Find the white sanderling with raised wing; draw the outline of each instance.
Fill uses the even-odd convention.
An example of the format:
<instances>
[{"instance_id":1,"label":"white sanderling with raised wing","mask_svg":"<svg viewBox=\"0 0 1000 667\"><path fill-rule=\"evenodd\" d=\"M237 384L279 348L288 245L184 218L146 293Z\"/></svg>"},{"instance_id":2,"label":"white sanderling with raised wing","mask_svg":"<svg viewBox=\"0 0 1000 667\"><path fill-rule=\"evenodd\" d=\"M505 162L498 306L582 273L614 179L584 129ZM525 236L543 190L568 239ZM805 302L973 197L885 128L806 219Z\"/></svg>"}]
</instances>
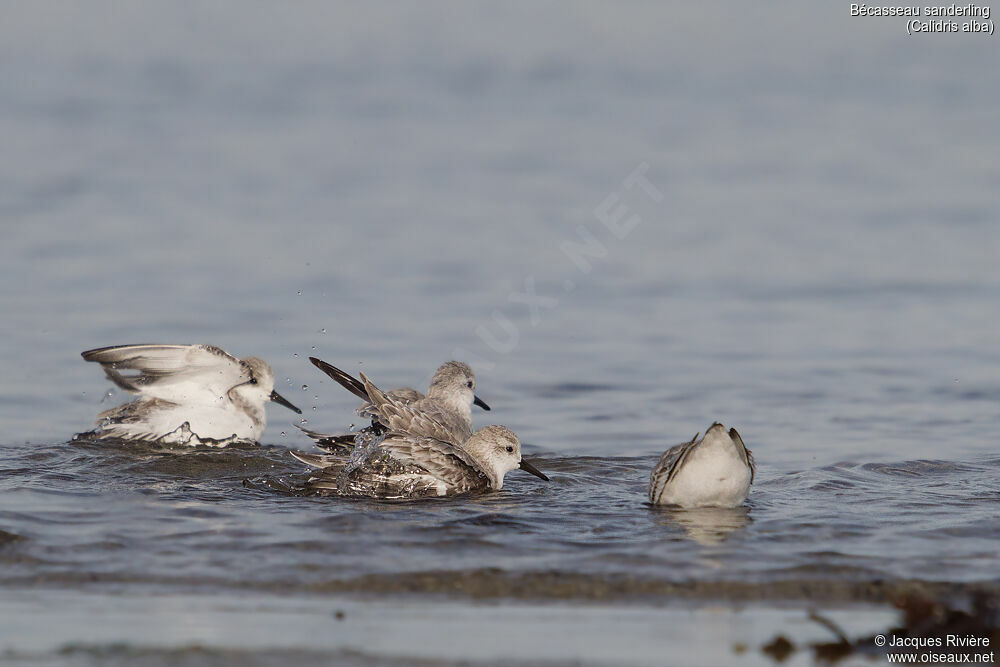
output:
<instances>
[{"instance_id":1,"label":"white sanderling with raised wing","mask_svg":"<svg viewBox=\"0 0 1000 667\"><path fill-rule=\"evenodd\" d=\"M265 402L274 401L300 414L300 410L275 391L273 371L267 363L255 356L240 360L217 347L205 345L139 344L106 347L82 352L84 360L100 363L111 381L124 390L139 395L138 399L99 414L94 430L76 435L74 439L113 439L171 444L223 446L235 443L259 442L266 425Z\"/></svg>"}]
</instances>

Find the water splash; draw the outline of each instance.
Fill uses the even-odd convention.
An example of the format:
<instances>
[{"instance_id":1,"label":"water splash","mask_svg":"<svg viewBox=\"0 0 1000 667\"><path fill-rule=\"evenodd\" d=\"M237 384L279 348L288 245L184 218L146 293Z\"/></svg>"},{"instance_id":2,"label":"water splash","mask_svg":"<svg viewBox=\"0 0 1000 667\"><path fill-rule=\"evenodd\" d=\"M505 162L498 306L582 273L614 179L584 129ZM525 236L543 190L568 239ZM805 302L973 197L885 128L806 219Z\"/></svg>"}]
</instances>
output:
<instances>
[{"instance_id":1,"label":"water splash","mask_svg":"<svg viewBox=\"0 0 1000 667\"><path fill-rule=\"evenodd\" d=\"M380 445L385 440L385 434L376 434L369 430L363 430L358 432L355 438L355 446L352 452L349 460L340 476L342 482L345 477L365 463L368 459L379 451Z\"/></svg>"}]
</instances>

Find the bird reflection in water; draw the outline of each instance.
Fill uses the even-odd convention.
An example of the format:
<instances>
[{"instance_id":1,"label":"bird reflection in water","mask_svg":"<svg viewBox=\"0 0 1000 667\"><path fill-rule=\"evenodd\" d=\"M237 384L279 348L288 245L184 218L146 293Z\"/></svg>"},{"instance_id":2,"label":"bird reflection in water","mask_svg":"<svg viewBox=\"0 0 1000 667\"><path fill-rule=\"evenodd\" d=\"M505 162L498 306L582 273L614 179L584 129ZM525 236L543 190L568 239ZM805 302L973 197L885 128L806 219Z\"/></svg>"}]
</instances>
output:
<instances>
[{"instance_id":1,"label":"bird reflection in water","mask_svg":"<svg viewBox=\"0 0 1000 667\"><path fill-rule=\"evenodd\" d=\"M680 526L691 540L705 546L712 546L721 544L733 533L747 526L751 520L748 507L740 506L732 508L710 507L686 509L666 506L668 507L652 507L657 522L666 526Z\"/></svg>"}]
</instances>

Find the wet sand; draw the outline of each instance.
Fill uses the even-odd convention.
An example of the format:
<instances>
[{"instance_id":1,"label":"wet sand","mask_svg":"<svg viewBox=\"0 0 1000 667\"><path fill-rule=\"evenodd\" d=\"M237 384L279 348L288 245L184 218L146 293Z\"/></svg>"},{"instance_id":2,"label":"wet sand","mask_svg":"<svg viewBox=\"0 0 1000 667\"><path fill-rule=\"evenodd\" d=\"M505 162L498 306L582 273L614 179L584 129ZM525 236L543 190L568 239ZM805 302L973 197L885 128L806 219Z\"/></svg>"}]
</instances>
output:
<instances>
[{"instance_id":1,"label":"wet sand","mask_svg":"<svg viewBox=\"0 0 1000 667\"><path fill-rule=\"evenodd\" d=\"M76 665L89 663L158 665L285 664L510 664L663 665L680 660L689 665L773 665L758 649L779 631L798 641L830 640L829 631L807 620L804 605L767 605L751 603L734 607L702 602L623 605L501 602L473 603L412 596L401 598L331 595L296 597L257 594L217 596L152 593L98 594L58 591L8 590L0 604L0 616L8 619L0 631L0 657L12 664ZM828 614L851 633L864 634L886 626L896 615L883 608L855 604Z\"/></svg>"}]
</instances>

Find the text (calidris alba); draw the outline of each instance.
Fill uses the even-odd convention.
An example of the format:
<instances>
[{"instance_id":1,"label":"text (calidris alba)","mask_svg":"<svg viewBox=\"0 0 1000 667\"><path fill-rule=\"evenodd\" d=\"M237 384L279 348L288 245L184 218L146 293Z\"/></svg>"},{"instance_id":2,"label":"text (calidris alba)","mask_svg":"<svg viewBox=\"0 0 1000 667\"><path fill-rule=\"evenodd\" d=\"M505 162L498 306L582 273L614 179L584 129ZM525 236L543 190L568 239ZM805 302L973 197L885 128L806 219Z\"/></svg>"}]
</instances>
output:
<instances>
[{"instance_id":1,"label":"text (calidris alba)","mask_svg":"<svg viewBox=\"0 0 1000 667\"><path fill-rule=\"evenodd\" d=\"M300 410L273 390L274 374L269 365L259 358L251 357L241 360L214 346L197 345L141 344L106 347L82 352L84 360L100 363L111 381L124 390L141 395L138 399L99 414L94 431L76 435L76 439L118 439L170 444L223 446L238 442L257 442L266 427L265 402L274 401L300 414Z\"/></svg>"},{"instance_id":2,"label":"text (calidris alba)","mask_svg":"<svg viewBox=\"0 0 1000 667\"><path fill-rule=\"evenodd\" d=\"M746 499L755 474L755 463L751 452L746 447L736 429L726 430L722 424L714 423L699 441L697 434L691 441L671 448L664 453L651 474L649 492L650 502L657 505L674 505L687 508L694 507L735 507Z\"/></svg>"}]
</instances>

